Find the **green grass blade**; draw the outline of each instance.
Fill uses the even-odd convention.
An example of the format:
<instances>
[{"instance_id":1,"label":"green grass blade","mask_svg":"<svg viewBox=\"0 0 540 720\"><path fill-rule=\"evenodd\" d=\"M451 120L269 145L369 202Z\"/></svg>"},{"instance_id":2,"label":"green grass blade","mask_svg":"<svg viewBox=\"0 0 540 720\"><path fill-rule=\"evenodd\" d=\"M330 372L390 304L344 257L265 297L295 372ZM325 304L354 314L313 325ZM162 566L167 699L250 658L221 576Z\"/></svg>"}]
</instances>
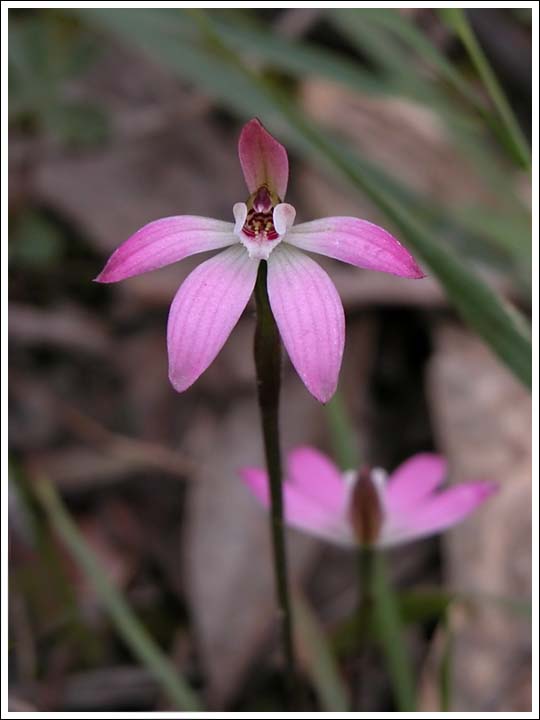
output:
<instances>
[{"instance_id":1,"label":"green grass blade","mask_svg":"<svg viewBox=\"0 0 540 720\"><path fill-rule=\"evenodd\" d=\"M474 106L478 106L478 98L463 76L415 25L410 19L394 9L381 9L337 9L330 12L331 20L357 45L363 48L363 42L371 28L380 28L388 33L386 45L395 45L397 39L424 60L447 82ZM389 55L385 52L385 57L378 56L387 64L387 68L401 74L411 74L416 71L410 63L404 64L405 55L393 49ZM417 83L426 82L426 78L417 74Z\"/></svg>"},{"instance_id":2,"label":"green grass blade","mask_svg":"<svg viewBox=\"0 0 540 720\"><path fill-rule=\"evenodd\" d=\"M442 642L442 649L438 677L439 700L441 712L449 712L451 709L452 687L452 672L453 650L453 634L450 619L446 612L441 625L443 633Z\"/></svg>"},{"instance_id":3,"label":"green grass blade","mask_svg":"<svg viewBox=\"0 0 540 720\"><path fill-rule=\"evenodd\" d=\"M193 711L201 710L200 704L195 694L144 628L131 609L122 595L109 580L93 552L87 544L63 504L53 484L44 478L39 478L35 483L34 488L36 496L46 513L51 525L62 539L75 559L78 565L91 582L117 630L132 652L156 679L177 709Z\"/></svg>"},{"instance_id":4,"label":"green grass blade","mask_svg":"<svg viewBox=\"0 0 540 720\"><path fill-rule=\"evenodd\" d=\"M333 712L342 711L347 712L350 708L348 691L319 622L315 614L305 598L300 592L296 590L293 601L296 635L296 641L300 649L300 653L306 666L320 701L323 710Z\"/></svg>"},{"instance_id":5,"label":"green grass blade","mask_svg":"<svg viewBox=\"0 0 540 720\"><path fill-rule=\"evenodd\" d=\"M349 87L354 90L374 95L385 94L396 90L357 63L345 57L316 45L297 40L293 41L269 31L268 27L262 25L249 16L237 15L232 16L227 10L214 17L215 26L219 29L220 39L233 51L241 47L242 55L252 55L274 68L300 78L315 76L327 78Z\"/></svg>"},{"instance_id":6,"label":"green grass blade","mask_svg":"<svg viewBox=\"0 0 540 720\"><path fill-rule=\"evenodd\" d=\"M388 582L384 557L382 553L376 552L373 561L372 589L374 598L373 609L376 636L386 659L388 671L392 680L392 686L394 690L397 708L401 712L413 712L416 704L416 693L414 679L404 640L399 608L394 594Z\"/></svg>"},{"instance_id":7,"label":"green grass blade","mask_svg":"<svg viewBox=\"0 0 540 720\"><path fill-rule=\"evenodd\" d=\"M326 418L330 436L334 456L343 471L359 468L360 460L358 450L358 445L355 432L348 418L343 398L338 389L330 401L325 406Z\"/></svg>"},{"instance_id":8,"label":"green grass blade","mask_svg":"<svg viewBox=\"0 0 540 720\"><path fill-rule=\"evenodd\" d=\"M505 95L483 51L478 42L465 13L461 8L442 8L440 12L442 16L455 31L466 49L472 62L475 67L487 90L505 128L509 139L514 149L516 156L526 170L531 170L531 162L530 149Z\"/></svg>"}]
</instances>

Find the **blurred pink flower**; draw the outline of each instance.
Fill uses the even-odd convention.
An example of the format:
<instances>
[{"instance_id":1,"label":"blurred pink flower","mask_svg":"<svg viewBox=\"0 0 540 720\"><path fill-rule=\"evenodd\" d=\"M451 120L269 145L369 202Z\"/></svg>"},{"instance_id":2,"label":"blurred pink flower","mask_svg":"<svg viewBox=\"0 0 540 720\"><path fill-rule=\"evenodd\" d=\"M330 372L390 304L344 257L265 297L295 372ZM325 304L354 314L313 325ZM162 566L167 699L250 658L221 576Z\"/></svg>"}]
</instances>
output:
<instances>
[{"instance_id":1,"label":"blurred pink flower","mask_svg":"<svg viewBox=\"0 0 540 720\"><path fill-rule=\"evenodd\" d=\"M438 489L446 477L447 463L441 456L427 453L415 455L403 463L388 477L382 469L375 469L341 473L329 458L312 448L300 447L291 452L287 459L287 477L283 485L285 518L290 525L330 541L344 545L371 545L387 547L414 540L440 532L458 523L484 502L498 487L493 483L484 481L461 483L442 490ZM256 497L266 508L269 504L267 472L259 468L247 467L240 471L241 477Z\"/></svg>"},{"instance_id":2,"label":"blurred pink flower","mask_svg":"<svg viewBox=\"0 0 540 720\"><path fill-rule=\"evenodd\" d=\"M116 282L173 263L193 254L228 248L199 265L181 285L171 305L168 323L169 377L176 391L185 391L203 373L215 358L242 314L254 289L260 260L268 261L268 292L270 302L283 342L293 364L309 391L322 402L328 401L335 391L343 354L345 327L343 307L335 287L326 272L301 250L322 254L357 266L410 278L420 278L424 275L409 252L389 233L368 221L349 217L330 217L293 226L296 212L293 206L284 202L288 180L288 158L285 148L267 132L256 118L244 125L239 140L239 159L250 195L247 202L236 203L233 208L235 223L189 215L162 218L146 225L124 242L113 254L96 280L105 283Z\"/></svg>"}]
</instances>

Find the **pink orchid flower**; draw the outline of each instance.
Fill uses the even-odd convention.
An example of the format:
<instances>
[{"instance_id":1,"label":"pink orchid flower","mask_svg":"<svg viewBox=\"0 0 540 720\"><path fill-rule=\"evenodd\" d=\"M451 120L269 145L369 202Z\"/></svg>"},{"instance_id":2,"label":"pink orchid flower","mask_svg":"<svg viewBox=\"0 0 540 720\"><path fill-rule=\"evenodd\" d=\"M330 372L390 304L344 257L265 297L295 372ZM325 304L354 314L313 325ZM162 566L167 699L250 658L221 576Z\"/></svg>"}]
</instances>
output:
<instances>
[{"instance_id":1,"label":"pink orchid flower","mask_svg":"<svg viewBox=\"0 0 540 720\"><path fill-rule=\"evenodd\" d=\"M243 312L254 289L259 263L263 260L268 262L267 289L272 310L284 344L293 364L309 391L322 402L328 401L335 391L343 353L345 332L344 311L336 289L326 272L302 250L322 254L357 266L410 278L420 278L424 275L409 252L389 233L368 221L350 217L330 217L293 226L296 212L293 206L283 202L288 185L288 159L286 149L254 118L243 127L239 141L239 159L250 195L247 203L239 202L233 206L234 223L203 217L185 215L162 218L145 225L115 251L96 280L105 283L115 282L168 265L196 253L227 248L199 265L181 285L171 305L168 322L169 378L179 393L190 387L215 359Z\"/></svg>"},{"instance_id":2,"label":"pink orchid flower","mask_svg":"<svg viewBox=\"0 0 540 720\"><path fill-rule=\"evenodd\" d=\"M374 545L378 547L389 547L438 533L458 523L484 502L498 487L492 482L466 482L442 490L438 489L447 475L447 463L440 455L426 453L415 455L403 463L388 477L382 469L376 469L341 473L330 459L311 447L300 447L291 452L287 459L287 476L283 488L286 521L292 526L330 541L343 545ZM269 506L268 479L265 470L248 466L239 472L243 480L265 508Z\"/></svg>"}]
</instances>

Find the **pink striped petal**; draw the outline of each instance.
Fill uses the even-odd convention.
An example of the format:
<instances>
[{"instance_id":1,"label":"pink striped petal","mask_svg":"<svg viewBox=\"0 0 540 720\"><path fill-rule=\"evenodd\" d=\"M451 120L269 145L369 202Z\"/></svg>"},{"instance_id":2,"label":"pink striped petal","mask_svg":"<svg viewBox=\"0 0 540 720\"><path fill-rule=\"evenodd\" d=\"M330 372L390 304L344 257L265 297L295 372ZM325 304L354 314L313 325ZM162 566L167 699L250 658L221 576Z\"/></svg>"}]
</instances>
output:
<instances>
[{"instance_id":1,"label":"pink striped petal","mask_svg":"<svg viewBox=\"0 0 540 720\"><path fill-rule=\"evenodd\" d=\"M244 248L239 245L228 249L199 265L186 279L178 291L170 308L168 330L169 378L176 390L180 392L188 388L202 374L215 358L242 314L253 291L257 275L258 261L250 259Z\"/></svg>"},{"instance_id":2,"label":"pink striped petal","mask_svg":"<svg viewBox=\"0 0 540 720\"><path fill-rule=\"evenodd\" d=\"M250 193L256 192L261 186L266 185L270 191L276 194L280 200L284 199L286 193L288 181L288 159L286 150L263 126L258 119L253 119L244 126L241 132L238 149L240 161L246 183Z\"/></svg>"},{"instance_id":3,"label":"pink striped petal","mask_svg":"<svg viewBox=\"0 0 540 720\"><path fill-rule=\"evenodd\" d=\"M325 255L358 267L384 272L408 278L421 278L425 276L408 250L400 244L398 240L382 228L365 220L349 217L329 217L297 225L289 230L285 239L289 243L304 250Z\"/></svg>"},{"instance_id":4,"label":"pink striped petal","mask_svg":"<svg viewBox=\"0 0 540 720\"><path fill-rule=\"evenodd\" d=\"M386 510L390 513L400 513L405 512L414 507L434 490L445 480L447 472L447 461L441 456L430 453L421 453L410 458L403 463L392 473L387 482L384 494Z\"/></svg>"},{"instance_id":5,"label":"pink striped petal","mask_svg":"<svg viewBox=\"0 0 540 720\"><path fill-rule=\"evenodd\" d=\"M306 495L292 482L286 481L283 485L284 513L287 524L327 540L343 544L354 544L351 530L344 511L338 514L330 510L312 497ZM261 504L268 509L270 505L270 498L267 473L260 468L243 468L240 472L240 476Z\"/></svg>"},{"instance_id":6,"label":"pink striped petal","mask_svg":"<svg viewBox=\"0 0 540 720\"><path fill-rule=\"evenodd\" d=\"M343 307L336 289L326 272L313 260L294 248L281 244L273 250L268 262L268 291L271 307L285 347L294 366L309 391L321 402L327 402L333 395L337 385L345 341L345 323Z\"/></svg>"},{"instance_id":7,"label":"pink striped petal","mask_svg":"<svg viewBox=\"0 0 540 720\"><path fill-rule=\"evenodd\" d=\"M146 225L129 238L112 254L103 270L95 280L99 282L106 283L115 282L168 265L196 253L223 248L238 242L233 232L233 224L210 218L194 216L174 216L160 219Z\"/></svg>"},{"instance_id":8,"label":"pink striped petal","mask_svg":"<svg viewBox=\"0 0 540 720\"><path fill-rule=\"evenodd\" d=\"M331 513L344 512L348 497L347 487L338 468L327 456L310 447L299 447L290 452L287 459L288 476L290 484L307 497L318 503Z\"/></svg>"},{"instance_id":9,"label":"pink striped petal","mask_svg":"<svg viewBox=\"0 0 540 720\"><path fill-rule=\"evenodd\" d=\"M415 509L411 508L407 514L399 519L400 530L393 531L393 538L387 538L387 544L399 543L428 536L442 531L458 523L480 506L488 498L497 490L497 485L493 482L479 482L461 483L434 495L420 503Z\"/></svg>"}]
</instances>

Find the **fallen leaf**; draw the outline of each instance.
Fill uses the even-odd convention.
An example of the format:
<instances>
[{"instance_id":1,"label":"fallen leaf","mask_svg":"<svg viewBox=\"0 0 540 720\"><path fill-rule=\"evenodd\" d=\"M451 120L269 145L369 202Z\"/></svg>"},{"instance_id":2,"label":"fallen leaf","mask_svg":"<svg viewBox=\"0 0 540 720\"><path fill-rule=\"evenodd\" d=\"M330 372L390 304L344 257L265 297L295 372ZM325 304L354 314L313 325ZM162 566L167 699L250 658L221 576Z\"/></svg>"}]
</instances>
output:
<instances>
[{"instance_id":1,"label":"fallen leaf","mask_svg":"<svg viewBox=\"0 0 540 720\"><path fill-rule=\"evenodd\" d=\"M502 712L530 710L530 701L515 685L530 676L531 630L528 620L503 605L490 600L490 596L526 601L531 597L531 399L527 392L508 372L479 340L465 331L451 326L443 326L436 332L436 351L429 371L429 396L439 448L449 457L451 480L455 482L476 479L487 479L498 482L501 490L478 512L444 537L447 582L453 590L476 594L479 598L478 610L463 615L455 634L454 645L452 710L473 712L478 711ZM512 704L516 697L520 698L519 707Z\"/></svg>"}]
</instances>

